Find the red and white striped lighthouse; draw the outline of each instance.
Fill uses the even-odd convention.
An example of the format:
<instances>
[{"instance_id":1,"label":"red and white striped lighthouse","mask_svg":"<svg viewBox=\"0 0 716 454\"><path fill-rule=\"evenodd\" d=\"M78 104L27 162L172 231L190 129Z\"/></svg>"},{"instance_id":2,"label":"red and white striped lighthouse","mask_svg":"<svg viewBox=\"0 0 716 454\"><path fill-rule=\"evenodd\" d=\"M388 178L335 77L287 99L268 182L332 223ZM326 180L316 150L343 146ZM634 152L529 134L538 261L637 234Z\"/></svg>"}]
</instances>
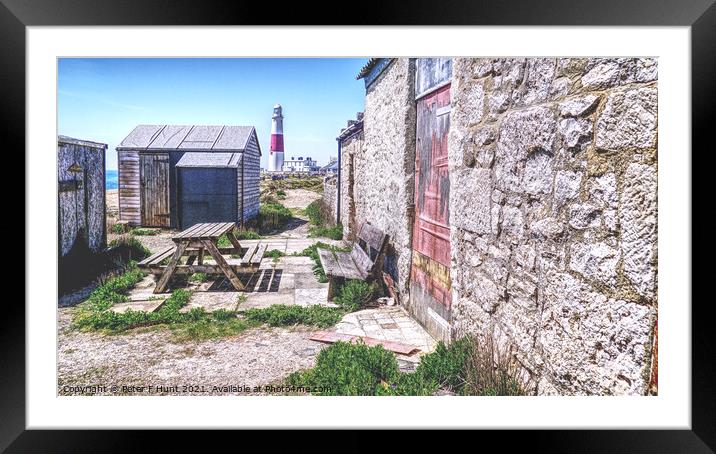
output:
<instances>
[{"instance_id":1,"label":"red and white striped lighthouse","mask_svg":"<svg viewBox=\"0 0 716 454\"><path fill-rule=\"evenodd\" d=\"M283 124L282 108L280 104L276 104L273 109L269 158L268 167L268 171L281 171L283 166L284 158Z\"/></svg>"}]
</instances>

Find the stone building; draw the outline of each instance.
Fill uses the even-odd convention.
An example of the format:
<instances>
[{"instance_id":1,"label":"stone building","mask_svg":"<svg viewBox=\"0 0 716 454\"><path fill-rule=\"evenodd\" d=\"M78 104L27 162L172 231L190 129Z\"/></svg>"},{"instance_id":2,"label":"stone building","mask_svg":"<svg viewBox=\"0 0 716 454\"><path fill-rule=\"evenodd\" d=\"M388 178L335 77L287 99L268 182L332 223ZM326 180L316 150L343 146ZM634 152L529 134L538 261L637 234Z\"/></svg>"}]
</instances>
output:
<instances>
[{"instance_id":1,"label":"stone building","mask_svg":"<svg viewBox=\"0 0 716 454\"><path fill-rule=\"evenodd\" d=\"M355 225L368 220L391 235L385 271L391 274L400 292L400 303L435 336L446 341L465 335L492 336L502 345L509 346L530 377L535 394L646 394L655 378L651 369L657 310L657 62L650 58L520 58L498 59L469 58L463 59L371 59L359 75L367 84L362 146L352 152L353 189L345 193L355 210Z\"/></svg>"}]
</instances>

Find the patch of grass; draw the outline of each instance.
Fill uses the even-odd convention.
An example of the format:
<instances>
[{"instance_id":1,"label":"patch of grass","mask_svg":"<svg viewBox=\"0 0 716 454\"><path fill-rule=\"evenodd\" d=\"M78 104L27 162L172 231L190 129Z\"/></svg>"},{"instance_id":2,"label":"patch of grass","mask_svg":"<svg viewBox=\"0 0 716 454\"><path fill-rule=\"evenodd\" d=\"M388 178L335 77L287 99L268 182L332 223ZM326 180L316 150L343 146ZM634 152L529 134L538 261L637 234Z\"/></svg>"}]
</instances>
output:
<instances>
[{"instance_id":1,"label":"patch of grass","mask_svg":"<svg viewBox=\"0 0 716 454\"><path fill-rule=\"evenodd\" d=\"M207 281L209 276L205 273L199 272L193 274L189 277L189 281L194 282L202 283Z\"/></svg>"},{"instance_id":2,"label":"patch of grass","mask_svg":"<svg viewBox=\"0 0 716 454\"><path fill-rule=\"evenodd\" d=\"M471 336L453 342L449 347L440 342L434 352L424 356L415 372L403 373L399 371L395 355L380 346L369 347L360 342L356 344L338 342L321 351L313 368L291 374L286 380L289 385L307 387L317 386L327 390L323 395L387 395L400 396L433 395L440 389L463 395L524 395L526 385L518 376L515 360L496 352L490 344L481 344Z\"/></svg>"},{"instance_id":3,"label":"patch of grass","mask_svg":"<svg viewBox=\"0 0 716 454\"><path fill-rule=\"evenodd\" d=\"M139 228L135 228L130 231L131 235L144 236L154 236L158 234L159 230L157 229Z\"/></svg>"},{"instance_id":4,"label":"patch of grass","mask_svg":"<svg viewBox=\"0 0 716 454\"><path fill-rule=\"evenodd\" d=\"M141 260L151 255L151 251L147 248L136 238L130 234L123 235L113 240L109 243L109 247L119 248L122 252L122 256L126 255L128 257L128 261L137 260L137 259Z\"/></svg>"},{"instance_id":5,"label":"patch of grass","mask_svg":"<svg viewBox=\"0 0 716 454\"><path fill-rule=\"evenodd\" d=\"M122 234L126 233L126 224L121 224L117 223L117 224L112 225L111 230L112 233L118 234Z\"/></svg>"},{"instance_id":6,"label":"patch of grass","mask_svg":"<svg viewBox=\"0 0 716 454\"><path fill-rule=\"evenodd\" d=\"M370 284L366 282L358 280L348 280L338 289L337 294L334 299L334 302L350 313L360 309L372 300L378 287L374 284Z\"/></svg>"},{"instance_id":7,"label":"patch of grass","mask_svg":"<svg viewBox=\"0 0 716 454\"><path fill-rule=\"evenodd\" d=\"M281 251L276 249L272 249L272 250L265 252L264 257L277 258L283 257L287 254Z\"/></svg>"},{"instance_id":8,"label":"patch of grass","mask_svg":"<svg viewBox=\"0 0 716 454\"><path fill-rule=\"evenodd\" d=\"M324 237L335 240L341 240L343 237L343 227L340 223L332 227L318 226L311 227L309 230L309 237Z\"/></svg>"},{"instance_id":9,"label":"patch of grass","mask_svg":"<svg viewBox=\"0 0 716 454\"><path fill-rule=\"evenodd\" d=\"M244 240L244 239L248 240L255 239L260 239L261 237L259 233L253 230L240 230L235 233L236 238L240 240Z\"/></svg>"},{"instance_id":10,"label":"patch of grass","mask_svg":"<svg viewBox=\"0 0 716 454\"><path fill-rule=\"evenodd\" d=\"M325 220L323 216L322 204L322 200L316 200L308 205L304 210L305 215L309 218L309 222L315 226L322 226L325 224Z\"/></svg>"},{"instance_id":11,"label":"patch of grass","mask_svg":"<svg viewBox=\"0 0 716 454\"><path fill-rule=\"evenodd\" d=\"M271 326L285 326L304 325L315 326L321 328L326 328L335 325L343 315L343 311L333 308L316 305L306 307L295 305L273 305L267 308L253 308L243 312L246 319L254 322L267 324Z\"/></svg>"},{"instance_id":12,"label":"patch of grass","mask_svg":"<svg viewBox=\"0 0 716 454\"><path fill-rule=\"evenodd\" d=\"M88 300L78 306L72 324L73 328L85 331L98 331L110 334L115 334L138 328L146 329L154 327L168 327L174 335L176 341L200 340L235 335L251 327L258 326L257 322L237 317L237 312L222 309L209 313L202 308L194 308L185 313L179 310L188 303L191 293L183 289L175 290L172 294L156 312L135 311L129 310L123 313L116 313L109 310L113 305L127 300L126 292L143 278L144 274L133 264L126 272L110 279L92 293Z\"/></svg>"},{"instance_id":13,"label":"patch of grass","mask_svg":"<svg viewBox=\"0 0 716 454\"><path fill-rule=\"evenodd\" d=\"M262 231L270 231L283 229L293 216L291 211L284 206L278 203L265 203L260 205L258 219L258 223Z\"/></svg>"},{"instance_id":14,"label":"patch of grass","mask_svg":"<svg viewBox=\"0 0 716 454\"><path fill-rule=\"evenodd\" d=\"M316 364L314 368L291 374L287 379L288 385L307 387L321 387L326 390L322 395L351 395L358 396L379 394L378 389L384 387L383 383L391 383L396 381L400 374L395 356L381 346L369 347L362 343L354 344L342 342L338 342L322 350L317 357Z\"/></svg>"}]
</instances>

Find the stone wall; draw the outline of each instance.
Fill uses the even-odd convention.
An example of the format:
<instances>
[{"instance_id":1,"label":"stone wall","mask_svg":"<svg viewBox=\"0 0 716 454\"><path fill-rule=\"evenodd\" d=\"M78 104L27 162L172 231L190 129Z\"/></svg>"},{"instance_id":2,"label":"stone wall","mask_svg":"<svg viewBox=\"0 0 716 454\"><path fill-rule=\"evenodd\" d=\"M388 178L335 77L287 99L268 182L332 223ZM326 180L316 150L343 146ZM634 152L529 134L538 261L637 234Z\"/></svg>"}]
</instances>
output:
<instances>
[{"instance_id":1,"label":"stone wall","mask_svg":"<svg viewBox=\"0 0 716 454\"><path fill-rule=\"evenodd\" d=\"M357 228L366 220L386 232L389 238L384 268L394 278L402 301L407 301L411 258L411 206L413 202L414 182L415 138L414 61L410 59L394 59L367 89L363 130L364 138L362 150L358 151L356 146L355 164L354 193Z\"/></svg>"},{"instance_id":2,"label":"stone wall","mask_svg":"<svg viewBox=\"0 0 716 454\"><path fill-rule=\"evenodd\" d=\"M453 67L451 126L449 145L453 306L454 335L494 333L500 343L511 345L532 380L536 394L646 394L657 306L657 65L654 59L454 59Z\"/></svg>"},{"instance_id":3,"label":"stone wall","mask_svg":"<svg viewBox=\"0 0 716 454\"><path fill-rule=\"evenodd\" d=\"M355 188L355 162L356 156L361 156L363 147L364 139L363 130L360 131L342 141L341 146L341 220L344 230L344 239L349 240L354 239L357 234L358 225L356 219L356 206L354 194Z\"/></svg>"},{"instance_id":4,"label":"stone wall","mask_svg":"<svg viewBox=\"0 0 716 454\"><path fill-rule=\"evenodd\" d=\"M326 213L328 217L327 223L332 226L336 224L336 215L337 193L337 176L328 176L324 178L323 185L323 202L326 209Z\"/></svg>"}]
</instances>

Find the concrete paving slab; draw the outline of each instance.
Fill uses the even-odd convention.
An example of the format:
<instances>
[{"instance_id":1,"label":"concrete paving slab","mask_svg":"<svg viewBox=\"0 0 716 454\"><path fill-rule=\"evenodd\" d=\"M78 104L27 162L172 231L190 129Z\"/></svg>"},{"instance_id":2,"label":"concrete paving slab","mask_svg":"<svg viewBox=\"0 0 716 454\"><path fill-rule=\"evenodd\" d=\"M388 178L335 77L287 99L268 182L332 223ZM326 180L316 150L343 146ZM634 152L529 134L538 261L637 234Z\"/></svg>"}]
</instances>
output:
<instances>
[{"instance_id":1,"label":"concrete paving slab","mask_svg":"<svg viewBox=\"0 0 716 454\"><path fill-rule=\"evenodd\" d=\"M286 305L291 305L295 304L294 289L288 289L275 292L254 292L246 294L247 300L241 303L238 308L239 311L245 310L251 308L264 308L279 304Z\"/></svg>"},{"instance_id":2,"label":"concrete paving slab","mask_svg":"<svg viewBox=\"0 0 716 454\"><path fill-rule=\"evenodd\" d=\"M311 272L297 273L293 273L295 281L296 288L328 288L328 283L320 283L312 271Z\"/></svg>"},{"instance_id":3,"label":"concrete paving slab","mask_svg":"<svg viewBox=\"0 0 716 454\"><path fill-rule=\"evenodd\" d=\"M334 307L338 307L334 303L327 303L328 288L299 288L295 289L295 304L306 307L313 305L328 305Z\"/></svg>"},{"instance_id":4,"label":"concrete paving slab","mask_svg":"<svg viewBox=\"0 0 716 454\"><path fill-rule=\"evenodd\" d=\"M221 309L232 311L237 309L240 294L243 292L194 292L186 306L180 309L180 312L187 312L196 307L200 307L208 312L212 312Z\"/></svg>"}]
</instances>

